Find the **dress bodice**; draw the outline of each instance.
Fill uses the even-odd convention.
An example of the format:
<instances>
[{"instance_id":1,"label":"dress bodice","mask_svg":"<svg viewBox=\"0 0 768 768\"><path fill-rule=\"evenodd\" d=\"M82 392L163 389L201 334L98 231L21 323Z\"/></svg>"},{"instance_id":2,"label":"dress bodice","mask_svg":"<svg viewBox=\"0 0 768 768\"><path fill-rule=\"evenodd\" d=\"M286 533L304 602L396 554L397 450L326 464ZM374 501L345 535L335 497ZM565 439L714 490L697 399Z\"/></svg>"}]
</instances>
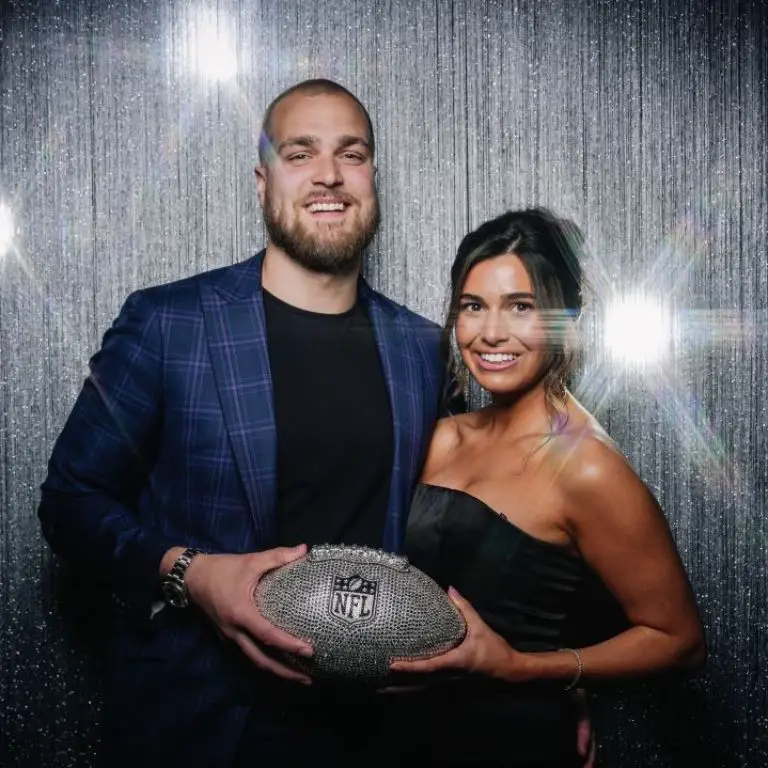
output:
<instances>
[{"instance_id":1,"label":"dress bodice","mask_svg":"<svg viewBox=\"0 0 768 768\"><path fill-rule=\"evenodd\" d=\"M558 649L569 643L574 611L579 604L582 590L591 576L585 562L565 547L536 538L513 524L482 501L466 492L434 485L421 484L416 487L409 518L406 541L406 551L411 562L445 587L453 586L468 600L488 624L519 651L540 651Z\"/></svg>"},{"instance_id":2,"label":"dress bodice","mask_svg":"<svg viewBox=\"0 0 768 768\"><path fill-rule=\"evenodd\" d=\"M480 499L464 491L422 483L415 488L407 525L405 551L411 563L445 587L453 586L466 598L489 626L520 652L538 652L590 644L607 636L603 617L614 615L605 597L608 593L584 561L566 547L542 540L514 525ZM414 697L412 717L424 742L441 759L434 764L486 766L581 766L576 750L576 714L563 682L553 681L518 684L470 675L431 684L424 697ZM453 734L444 747L438 733Z\"/></svg>"}]
</instances>

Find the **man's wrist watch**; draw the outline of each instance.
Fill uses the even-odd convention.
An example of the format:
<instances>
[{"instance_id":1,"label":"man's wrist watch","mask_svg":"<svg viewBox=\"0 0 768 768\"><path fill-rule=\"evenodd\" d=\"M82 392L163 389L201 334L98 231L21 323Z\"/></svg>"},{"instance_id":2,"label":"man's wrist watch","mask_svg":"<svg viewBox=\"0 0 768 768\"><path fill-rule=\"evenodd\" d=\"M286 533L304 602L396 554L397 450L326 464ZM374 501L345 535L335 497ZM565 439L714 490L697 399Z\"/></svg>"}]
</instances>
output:
<instances>
[{"instance_id":1,"label":"man's wrist watch","mask_svg":"<svg viewBox=\"0 0 768 768\"><path fill-rule=\"evenodd\" d=\"M169 573L162 579L161 588L166 602L173 607L178 608L184 608L189 604L187 590L184 580L186 571L194 557L202 552L198 549L192 548L187 548L175 561Z\"/></svg>"}]
</instances>

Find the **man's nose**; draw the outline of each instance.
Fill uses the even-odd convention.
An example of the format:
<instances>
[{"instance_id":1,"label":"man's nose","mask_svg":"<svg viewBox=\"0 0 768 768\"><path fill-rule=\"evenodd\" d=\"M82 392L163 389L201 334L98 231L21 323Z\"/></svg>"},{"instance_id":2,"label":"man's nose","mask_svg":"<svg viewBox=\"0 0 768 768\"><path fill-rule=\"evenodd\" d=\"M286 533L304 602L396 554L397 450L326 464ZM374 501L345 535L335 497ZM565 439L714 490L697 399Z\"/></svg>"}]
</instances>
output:
<instances>
[{"instance_id":1,"label":"man's nose","mask_svg":"<svg viewBox=\"0 0 768 768\"><path fill-rule=\"evenodd\" d=\"M341 173L340 165L336 157L330 156L321 156L317 158L315 165L315 172L313 176L314 183L320 184L329 187L337 186L343 183L343 177Z\"/></svg>"}]
</instances>

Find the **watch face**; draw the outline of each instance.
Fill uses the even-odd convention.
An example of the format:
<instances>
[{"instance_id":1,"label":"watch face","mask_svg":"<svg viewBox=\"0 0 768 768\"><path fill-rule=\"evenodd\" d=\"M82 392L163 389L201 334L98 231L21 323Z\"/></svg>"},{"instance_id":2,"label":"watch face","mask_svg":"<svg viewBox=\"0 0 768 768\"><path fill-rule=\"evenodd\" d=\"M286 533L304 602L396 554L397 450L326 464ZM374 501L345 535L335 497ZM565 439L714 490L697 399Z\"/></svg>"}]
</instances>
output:
<instances>
[{"instance_id":1,"label":"watch face","mask_svg":"<svg viewBox=\"0 0 768 768\"><path fill-rule=\"evenodd\" d=\"M183 585L178 581L169 577L161 583L162 591L167 602L174 607L184 607L186 604L186 596L184 592Z\"/></svg>"}]
</instances>

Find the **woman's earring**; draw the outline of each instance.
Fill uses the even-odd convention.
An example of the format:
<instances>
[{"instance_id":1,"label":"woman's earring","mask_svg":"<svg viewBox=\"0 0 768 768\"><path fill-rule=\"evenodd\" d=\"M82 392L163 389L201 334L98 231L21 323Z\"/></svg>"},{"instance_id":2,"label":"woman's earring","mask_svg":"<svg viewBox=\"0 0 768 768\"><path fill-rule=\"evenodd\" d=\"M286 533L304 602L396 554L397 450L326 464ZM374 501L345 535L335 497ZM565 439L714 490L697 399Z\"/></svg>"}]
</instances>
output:
<instances>
[{"instance_id":1,"label":"woman's earring","mask_svg":"<svg viewBox=\"0 0 768 768\"><path fill-rule=\"evenodd\" d=\"M453 367L457 380L461 387L467 410L473 410L477 407L482 407L490 402L490 395L475 379L466 365L461 355L456 335L456 327L454 323L449 339L450 353L453 360Z\"/></svg>"},{"instance_id":2,"label":"woman's earring","mask_svg":"<svg viewBox=\"0 0 768 768\"><path fill-rule=\"evenodd\" d=\"M470 390L469 381L469 372L462 358L456 336L456 325L454 323L450 336L450 349L454 364L453 367L462 390L465 403L469 403Z\"/></svg>"},{"instance_id":3,"label":"woman's earring","mask_svg":"<svg viewBox=\"0 0 768 768\"><path fill-rule=\"evenodd\" d=\"M454 359L457 366L463 364L456 336L456 327L454 323L450 335L450 345L451 353Z\"/></svg>"}]
</instances>

